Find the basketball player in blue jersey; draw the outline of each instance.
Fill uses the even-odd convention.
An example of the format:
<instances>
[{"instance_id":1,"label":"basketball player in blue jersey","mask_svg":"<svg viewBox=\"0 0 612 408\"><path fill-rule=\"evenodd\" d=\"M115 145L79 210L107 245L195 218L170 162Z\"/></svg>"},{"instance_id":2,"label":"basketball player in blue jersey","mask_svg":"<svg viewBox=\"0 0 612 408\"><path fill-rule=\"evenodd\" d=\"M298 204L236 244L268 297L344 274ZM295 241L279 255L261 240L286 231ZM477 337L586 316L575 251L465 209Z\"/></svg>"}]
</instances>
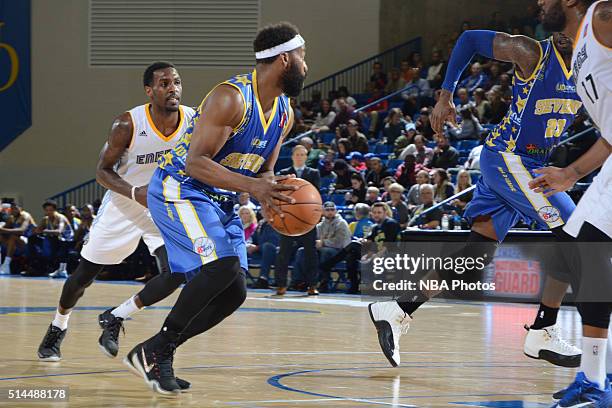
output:
<instances>
[{"instance_id":1,"label":"basketball player in blue jersey","mask_svg":"<svg viewBox=\"0 0 612 408\"><path fill-rule=\"evenodd\" d=\"M540 227L550 229L558 239L564 241L568 238L561 228L576 206L566 193L560 193L548 198L529 189L528 183L534 176L532 171L546 164L552 150L558 143L561 135L572 122L582 103L576 93L569 68L571 59L571 40L558 32L552 38L539 42L524 36L513 36L498 32L476 30L464 32L453 49L442 92L431 118L433 129L440 135L446 120L455 122L456 112L452 99L455 88L462 72L476 53L486 57L514 63L515 67L512 104L502 121L488 135L480 157L482 174L472 199L464 214L473 224L466 245L457 256L492 259L498 243L503 241L508 231L521 219L529 223L535 221ZM580 360L580 350L562 340L555 325L558 311L568 286L570 272L565 264L552 271L556 275L548 277L539 312L527 335L524 350L529 357L545 359L555 365L576 367ZM380 302L370 305L370 315L377 329L381 346L385 355L394 366L399 364L399 337L408 330L412 313L436 293L416 291L404 295L396 301ZM430 278L438 275L443 279L479 280L481 271L474 269L461 275L436 271Z\"/></svg>"},{"instance_id":2,"label":"basketball player in blue jersey","mask_svg":"<svg viewBox=\"0 0 612 408\"><path fill-rule=\"evenodd\" d=\"M124 359L125 364L144 379L148 386L156 392L171 395L179 391L172 365L175 349L189 339L212 328L236 310L246 298L245 272L248 268L246 246L241 221L232 209L236 192L248 192L260 202L266 219L282 211L272 202L275 198L285 202L293 201L281 192L296 189L276 182L289 176L274 177L273 170L283 139L292 128L293 114L288 98L300 94L307 71L304 42L296 27L286 22L261 28L254 41L256 64L254 72L236 76L218 85L205 97L185 134L171 153L162 158L148 188L148 206L166 244L171 269L174 274L184 275L188 281L158 334L133 348Z\"/></svg>"}]
</instances>

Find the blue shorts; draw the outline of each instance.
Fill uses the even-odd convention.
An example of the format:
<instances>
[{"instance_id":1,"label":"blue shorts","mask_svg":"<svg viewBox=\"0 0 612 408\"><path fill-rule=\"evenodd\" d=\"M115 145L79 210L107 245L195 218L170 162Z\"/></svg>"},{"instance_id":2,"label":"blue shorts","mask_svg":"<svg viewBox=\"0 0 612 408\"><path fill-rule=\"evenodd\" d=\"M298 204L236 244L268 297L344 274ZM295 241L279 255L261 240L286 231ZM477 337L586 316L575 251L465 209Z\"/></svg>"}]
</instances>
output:
<instances>
[{"instance_id":1,"label":"blue shorts","mask_svg":"<svg viewBox=\"0 0 612 408\"><path fill-rule=\"evenodd\" d=\"M151 215L163 238L169 258L170 270L175 273L185 273L188 280L197 274L201 266L225 257L237 256L243 269L248 270L246 246L241 219L233 212L233 202L221 203L211 198L203 191L188 184L181 184L159 167L154 173L148 188L148 205Z\"/></svg>"},{"instance_id":2,"label":"blue shorts","mask_svg":"<svg viewBox=\"0 0 612 408\"><path fill-rule=\"evenodd\" d=\"M528 181L537 176L533 170L546 166L539 161L509 153L492 151L485 146L482 151L480 159L481 175L472 198L465 210L464 217L471 221L476 217L486 215L491 215L499 242L503 240L509 230L521 219L528 224L535 221L541 229L551 229L564 225L576 207L569 195L563 192L547 198L542 193L536 193L528 187Z\"/></svg>"}]
</instances>

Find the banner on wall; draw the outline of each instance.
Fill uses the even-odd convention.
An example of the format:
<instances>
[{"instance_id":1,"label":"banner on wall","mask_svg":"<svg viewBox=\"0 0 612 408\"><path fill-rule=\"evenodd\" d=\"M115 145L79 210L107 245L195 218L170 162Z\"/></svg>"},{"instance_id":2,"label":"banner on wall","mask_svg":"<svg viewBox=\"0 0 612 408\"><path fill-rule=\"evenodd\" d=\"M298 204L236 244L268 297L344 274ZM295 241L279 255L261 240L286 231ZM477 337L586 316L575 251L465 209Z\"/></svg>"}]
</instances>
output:
<instances>
[{"instance_id":1,"label":"banner on wall","mask_svg":"<svg viewBox=\"0 0 612 408\"><path fill-rule=\"evenodd\" d=\"M21 134L31 126L31 61L30 57L31 43L31 0L0 0L0 152Z\"/></svg>"}]
</instances>

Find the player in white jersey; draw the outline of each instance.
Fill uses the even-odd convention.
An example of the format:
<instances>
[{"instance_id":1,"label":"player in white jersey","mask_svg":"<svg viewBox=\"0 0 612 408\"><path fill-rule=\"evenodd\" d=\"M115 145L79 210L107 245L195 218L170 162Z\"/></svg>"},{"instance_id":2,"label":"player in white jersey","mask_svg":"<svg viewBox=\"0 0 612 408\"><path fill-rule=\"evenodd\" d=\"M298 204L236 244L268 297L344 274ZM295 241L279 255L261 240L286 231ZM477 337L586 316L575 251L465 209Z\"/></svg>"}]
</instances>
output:
<instances>
[{"instance_id":1,"label":"player in white jersey","mask_svg":"<svg viewBox=\"0 0 612 408\"><path fill-rule=\"evenodd\" d=\"M147 186L160 158L171 151L188 126L195 112L192 108L180 105L182 90L181 78L172 64L165 62L156 62L146 69L143 80L145 91L151 102L119 115L113 123L108 140L101 152L96 173L97 181L108 189L81 253L81 263L64 284L55 318L51 324L38 350L39 359L46 361L57 361L61 359L60 345L66 333L68 320L72 309L88 287L105 265L119 264L136 249L142 237L151 254L155 256L161 273L147 283L144 289L115 309L110 309L100 315L99 322L104 331L99 341L100 348L110 357L116 357L118 349L117 338L124 319L141 308L155 303L169 295L184 282L183 275L170 273L163 240L146 207Z\"/></svg>"},{"instance_id":2,"label":"player in white jersey","mask_svg":"<svg viewBox=\"0 0 612 408\"><path fill-rule=\"evenodd\" d=\"M571 252L581 263L576 272L578 299L578 308L583 322L583 353L580 368L575 380L569 387L555 394L560 401L554 406L563 407L612 407L612 390L609 385L612 374L612 342L607 338L612 304L608 296L596 296L595 292L600 291L603 295L612 293L612 206L612 75L612 1L566 0L539 0L543 27L549 31L561 31L570 38L575 38L572 65L576 89L594 123L600 130L602 136L590 150L566 168L547 167L538 171L541 175L530 182L530 188L548 195L571 188L575 182L601 166L601 170L584 195L564 228L578 242L576 250ZM582 294L586 292L590 295L586 300ZM590 245L580 244L587 241Z\"/></svg>"}]
</instances>

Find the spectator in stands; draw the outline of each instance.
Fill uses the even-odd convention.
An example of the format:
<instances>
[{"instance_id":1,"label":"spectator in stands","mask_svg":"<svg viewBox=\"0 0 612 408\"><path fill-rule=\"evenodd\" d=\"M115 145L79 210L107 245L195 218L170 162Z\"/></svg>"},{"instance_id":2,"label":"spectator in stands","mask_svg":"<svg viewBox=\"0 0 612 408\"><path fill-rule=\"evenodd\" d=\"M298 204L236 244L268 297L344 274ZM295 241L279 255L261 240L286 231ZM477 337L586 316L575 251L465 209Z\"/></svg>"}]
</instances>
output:
<instances>
[{"instance_id":1,"label":"spectator in stands","mask_svg":"<svg viewBox=\"0 0 612 408\"><path fill-rule=\"evenodd\" d=\"M80 213L76 206L72 204L68 204L64 209L62 213L65 215L69 222L72 228L75 233L77 231L81 222L80 217Z\"/></svg>"},{"instance_id":2,"label":"spectator in stands","mask_svg":"<svg viewBox=\"0 0 612 408\"><path fill-rule=\"evenodd\" d=\"M465 107L473 106L472 105L472 101L470 100L468 90L465 88L459 88L457 91L457 97L458 101L457 106L457 110L459 110Z\"/></svg>"},{"instance_id":3,"label":"spectator in stands","mask_svg":"<svg viewBox=\"0 0 612 408\"><path fill-rule=\"evenodd\" d=\"M307 157L306 166L313 168L317 168L319 160L322 158L320 157L326 153L321 149L314 147L314 142L312 138L306 136L299 139L299 144L304 146L307 150L308 154L307 153Z\"/></svg>"},{"instance_id":4,"label":"spectator in stands","mask_svg":"<svg viewBox=\"0 0 612 408\"><path fill-rule=\"evenodd\" d=\"M420 102L417 96L410 96L406 99L404 99L404 93L401 93L400 97L404 100L404 102L401 108L406 117L406 119L410 118L410 120L419 112Z\"/></svg>"},{"instance_id":5,"label":"spectator in stands","mask_svg":"<svg viewBox=\"0 0 612 408\"><path fill-rule=\"evenodd\" d=\"M269 277L271 268L276 262L277 253L279 245L280 237L279 233L273 229L269 222L264 217L259 223L252 237L252 242L247 243L247 252L249 255L260 254L261 258L260 275L254 286L257 289L269 289Z\"/></svg>"},{"instance_id":6,"label":"spectator in stands","mask_svg":"<svg viewBox=\"0 0 612 408\"><path fill-rule=\"evenodd\" d=\"M332 108L330 102L326 99L321 100L320 109L317 113L315 118L314 123L311 129L316 133L319 133L324 126L329 130L336 116L336 112Z\"/></svg>"},{"instance_id":7,"label":"spectator in stands","mask_svg":"<svg viewBox=\"0 0 612 408\"><path fill-rule=\"evenodd\" d=\"M389 192L390 199L387 204L393 212L393 217L400 225L402 229L406 227L408 222L410 218L410 211L407 204L404 200L403 194L405 190L401 184L397 183L394 183L390 185L388 192Z\"/></svg>"},{"instance_id":8,"label":"spectator in stands","mask_svg":"<svg viewBox=\"0 0 612 408\"><path fill-rule=\"evenodd\" d=\"M67 245L64 243L73 241L74 233L68 219L57 211L57 202L49 200L43 204L43 208L45 215L38 224L28 242L29 254L40 253L39 249L42 245L44 240L48 242L51 248L50 258L45 266L59 264L58 268L51 274L54 277L67 277ZM21 274L28 276L36 275L47 272L44 270L30 270Z\"/></svg>"},{"instance_id":9,"label":"spectator in stands","mask_svg":"<svg viewBox=\"0 0 612 408\"><path fill-rule=\"evenodd\" d=\"M431 55L431 62L427 69L426 79L428 82L431 89L439 89L443 82L446 70L446 62L443 60L441 52L438 49L434 48Z\"/></svg>"},{"instance_id":10,"label":"spectator in stands","mask_svg":"<svg viewBox=\"0 0 612 408\"><path fill-rule=\"evenodd\" d=\"M471 180L471 176L467 170L460 170L457 176L456 186L455 187L454 194L457 194L471 187L472 185ZM471 191L451 201L451 205L459 208L461 213L462 213L468 202L470 202L473 197L473 191Z\"/></svg>"},{"instance_id":11,"label":"spectator in stands","mask_svg":"<svg viewBox=\"0 0 612 408\"><path fill-rule=\"evenodd\" d=\"M316 250L315 246L316 232L314 229L309 232L300 236L291 236L281 235L280 240L280 246L276 272L276 277L278 288L277 295L285 295L287 288L287 275L289 262L298 246L304 247L304 274L305 284L308 288L308 295L317 295L316 285L317 281L316 270ZM318 170L306 167L307 151L303 145L297 145L292 150L292 166L281 170L278 175L294 175L299 178L302 178L309 182L318 190L320 190L320 176Z\"/></svg>"},{"instance_id":12,"label":"spectator in stands","mask_svg":"<svg viewBox=\"0 0 612 408\"><path fill-rule=\"evenodd\" d=\"M413 143L414 139L417 134L416 129L416 125L412 122L407 121L405 129L405 133L396 138L394 144L393 156L398 159L402 152L409 144Z\"/></svg>"},{"instance_id":13,"label":"spectator in stands","mask_svg":"<svg viewBox=\"0 0 612 408\"><path fill-rule=\"evenodd\" d=\"M365 112L362 112L365 116L370 118L370 123L367 135L375 139L381 127L379 117L381 113L388 111L389 107L389 101L386 99L366 109ZM375 89L371 97L367 99L366 104L370 104L384 97L383 90L379 89Z\"/></svg>"},{"instance_id":14,"label":"spectator in stands","mask_svg":"<svg viewBox=\"0 0 612 408\"><path fill-rule=\"evenodd\" d=\"M399 184L405 188L409 188L416 183L416 173L417 169L416 164L416 157L413 155L406 155L403 162L397 169L395 174L395 178Z\"/></svg>"},{"instance_id":15,"label":"spectator in stands","mask_svg":"<svg viewBox=\"0 0 612 408\"><path fill-rule=\"evenodd\" d=\"M319 113L322 109L321 104L322 106L322 98L321 91L319 90L313 90L311 98L311 108L315 113Z\"/></svg>"},{"instance_id":16,"label":"spectator in stands","mask_svg":"<svg viewBox=\"0 0 612 408\"><path fill-rule=\"evenodd\" d=\"M500 83L500 76L502 72L501 65L496 61L491 61L489 68L489 78L487 83L486 86L485 86L481 88L489 89L493 86L495 85L499 85Z\"/></svg>"},{"instance_id":17,"label":"spectator in stands","mask_svg":"<svg viewBox=\"0 0 612 408\"><path fill-rule=\"evenodd\" d=\"M434 194L434 199L436 202L440 202L450 197L454 194L454 186L450 182L450 178L448 173L445 169L438 168L433 171L433 178L435 191Z\"/></svg>"},{"instance_id":18,"label":"spectator in stands","mask_svg":"<svg viewBox=\"0 0 612 408\"><path fill-rule=\"evenodd\" d=\"M0 248L4 248L4 259L0 267L0 275L11 274L11 262L14 256L24 253L27 245L28 239L31 236L36 224L32 216L26 211L25 211L14 202L10 203L10 212L5 218L6 220L3 226L0 227Z\"/></svg>"},{"instance_id":19,"label":"spectator in stands","mask_svg":"<svg viewBox=\"0 0 612 408\"><path fill-rule=\"evenodd\" d=\"M347 223L337 212L336 205L329 201L323 204L323 218L316 228L318 238L316 242L320 264L324 264L326 261L334 256L351 243L351 232ZM320 270L320 276L319 291L324 292L329 292L330 269Z\"/></svg>"},{"instance_id":20,"label":"spectator in stands","mask_svg":"<svg viewBox=\"0 0 612 408\"><path fill-rule=\"evenodd\" d=\"M366 184L374 186L380 186L383 178L387 177L387 176L391 175L389 171L386 167L382 162L382 160L378 157L373 157L370 162L371 162L371 169L366 174Z\"/></svg>"},{"instance_id":21,"label":"spectator in stands","mask_svg":"<svg viewBox=\"0 0 612 408\"><path fill-rule=\"evenodd\" d=\"M243 228L246 242L249 242L258 225L257 222L257 218L254 210L246 206L241 206L238 211L238 214L241 220Z\"/></svg>"},{"instance_id":22,"label":"spectator in stands","mask_svg":"<svg viewBox=\"0 0 612 408\"><path fill-rule=\"evenodd\" d=\"M437 145L434 150L434 154L432 160L432 167L437 168L446 169L454 167L458 164L459 154L457 150L449 144L448 138L445 134L440 134L436 136L436 141Z\"/></svg>"},{"instance_id":23,"label":"spectator in stands","mask_svg":"<svg viewBox=\"0 0 612 408\"><path fill-rule=\"evenodd\" d=\"M371 186L367 188L366 195L365 203L371 206L375 203L381 201L380 194L380 189L377 187Z\"/></svg>"},{"instance_id":24,"label":"spectator in stands","mask_svg":"<svg viewBox=\"0 0 612 408\"><path fill-rule=\"evenodd\" d=\"M486 134L481 134L481 144L472 148L470 152L467 160L464 164L464 169L471 171L476 171L480 172L479 160L481 152L483 148L483 143L486 138Z\"/></svg>"},{"instance_id":25,"label":"spectator in stands","mask_svg":"<svg viewBox=\"0 0 612 408\"><path fill-rule=\"evenodd\" d=\"M336 104L339 108L334 108L336 111L336 115L330 126L321 126L319 129L320 132L335 131L338 126L342 124L348 124L349 120L353 119L360 123L360 119L359 115L355 113L355 109L346 102L348 101L344 98L338 98Z\"/></svg>"},{"instance_id":26,"label":"spectator in stands","mask_svg":"<svg viewBox=\"0 0 612 408\"><path fill-rule=\"evenodd\" d=\"M250 200L250 194L247 192L243 192L238 195L238 203L234 205L234 210L236 214L241 206L246 206L254 210L258 207Z\"/></svg>"},{"instance_id":27,"label":"spectator in stands","mask_svg":"<svg viewBox=\"0 0 612 408\"><path fill-rule=\"evenodd\" d=\"M341 99L344 99L346 103L349 107L354 108L357 103L355 99L351 96L346 86L342 86L338 88L338 97L332 102L332 106L338 113L341 109Z\"/></svg>"},{"instance_id":28,"label":"spectator in stands","mask_svg":"<svg viewBox=\"0 0 612 408\"><path fill-rule=\"evenodd\" d=\"M406 147L402 152L399 157L399 159L404 160L407 156L414 155L417 163L424 167L430 167L431 162L434 154L433 149L427 146L425 138L421 135L416 135L414 139L414 143Z\"/></svg>"},{"instance_id":29,"label":"spectator in stands","mask_svg":"<svg viewBox=\"0 0 612 408\"><path fill-rule=\"evenodd\" d=\"M477 62L472 64L470 71L470 75L463 80L459 83L459 87L466 88L471 96L473 91L479 87L485 87L488 81L488 76L483 70L481 64Z\"/></svg>"},{"instance_id":30,"label":"spectator in stands","mask_svg":"<svg viewBox=\"0 0 612 408\"><path fill-rule=\"evenodd\" d=\"M302 119L304 122L307 128L310 128L314 122L316 114L313 110L312 107L311 102L307 101L302 101L300 104L300 110Z\"/></svg>"},{"instance_id":31,"label":"spectator in stands","mask_svg":"<svg viewBox=\"0 0 612 408\"><path fill-rule=\"evenodd\" d=\"M412 185L408 193L407 202L408 206L411 211L416 207L422 203L420 199L420 189L421 185L430 183L430 177L428 171L424 170L421 170L417 172L415 179L416 179L416 184Z\"/></svg>"},{"instance_id":32,"label":"spectator in stands","mask_svg":"<svg viewBox=\"0 0 612 408\"><path fill-rule=\"evenodd\" d=\"M333 164L335 153L331 150L326 153L324 158L319 161L318 169L320 174L322 191L327 189L331 185L335 183L337 176L333 171Z\"/></svg>"},{"instance_id":33,"label":"spectator in stands","mask_svg":"<svg viewBox=\"0 0 612 408\"><path fill-rule=\"evenodd\" d=\"M449 134L456 140L478 140L481 134L484 130L478 119L473 115L471 107L464 107L458 111L462 120L458 128L451 124L450 125Z\"/></svg>"},{"instance_id":34,"label":"spectator in stands","mask_svg":"<svg viewBox=\"0 0 612 408\"><path fill-rule=\"evenodd\" d=\"M474 107L476 111L479 120L481 124L490 123L490 121L492 116L491 105L486 98L484 88L477 88L474 92Z\"/></svg>"},{"instance_id":35,"label":"spectator in stands","mask_svg":"<svg viewBox=\"0 0 612 408\"><path fill-rule=\"evenodd\" d=\"M383 70L383 65L379 62L373 62L372 73L370 77L370 81L366 89L370 92L376 90L384 91L387 84L387 74Z\"/></svg>"},{"instance_id":36,"label":"spectator in stands","mask_svg":"<svg viewBox=\"0 0 612 408\"><path fill-rule=\"evenodd\" d=\"M304 131L304 123L302 115L302 111L298 108L296 98L291 98L290 101L290 105L294 113L294 122L292 130L292 132L300 132Z\"/></svg>"},{"instance_id":37,"label":"spectator in stands","mask_svg":"<svg viewBox=\"0 0 612 408\"><path fill-rule=\"evenodd\" d=\"M382 181L382 187L383 191L380 197L381 201L385 202L389 200L389 188L392 184L396 182L395 178L391 176L386 176Z\"/></svg>"},{"instance_id":38,"label":"spectator in stands","mask_svg":"<svg viewBox=\"0 0 612 408\"><path fill-rule=\"evenodd\" d=\"M402 60L400 64L401 76L405 83L407 84L412 81L415 74L415 72L412 68L409 61L407 60Z\"/></svg>"},{"instance_id":39,"label":"spectator in stands","mask_svg":"<svg viewBox=\"0 0 612 408\"><path fill-rule=\"evenodd\" d=\"M365 171L367 169L365 163L364 159L363 154L357 151L353 151L347 156L347 160L351 161L350 162L350 165L357 171L361 173Z\"/></svg>"},{"instance_id":40,"label":"spectator in stands","mask_svg":"<svg viewBox=\"0 0 612 408\"><path fill-rule=\"evenodd\" d=\"M94 211L94 207L90 204L86 204L80 209L81 218L81 222L78 229L75 233L74 240L75 244L74 249L76 253L79 253L88 234L95 218Z\"/></svg>"},{"instance_id":41,"label":"spectator in stands","mask_svg":"<svg viewBox=\"0 0 612 408\"><path fill-rule=\"evenodd\" d=\"M354 173L350 176L350 180L352 191L347 194L346 201L346 205L354 205L361 202L361 203L365 202L367 189L365 181L363 177L360 173Z\"/></svg>"},{"instance_id":42,"label":"spectator in stands","mask_svg":"<svg viewBox=\"0 0 612 408\"><path fill-rule=\"evenodd\" d=\"M409 56L408 61L409 59L410 67L417 70L417 75L420 75L420 72L423 68L423 61L421 53L417 51L413 51Z\"/></svg>"},{"instance_id":43,"label":"spectator in stands","mask_svg":"<svg viewBox=\"0 0 612 408\"><path fill-rule=\"evenodd\" d=\"M506 73L502 73L500 76L500 92L502 93L502 97L507 104L511 103L512 97L512 91L511 76Z\"/></svg>"},{"instance_id":44,"label":"spectator in stands","mask_svg":"<svg viewBox=\"0 0 612 408\"><path fill-rule=\"evenodd\" d=\"M440 225L442 216L442 212L439 208L431 211L421 216L422 213L435 205L434 200L434 189L432 185L428 184L423 184L419 186L420 192L420 198L421 204L413 209L412 217L408 224L409 227L416 227L420 229L437 229Z\"/></svg>"},{"instance_id":45,"label":"spectator in stands","mask_svg":"<svg viewBox=\"0 0 612 408\"><path fill-rule=\"evenodd\" d=\"M345 159L350 153L351 149L351 144L347 138L342 138L338 140L337 147L337 158Z\"/></svg>"},{"instance_id":46,"label":"spectator in stands","mask_svg":"<svg viewBox=\"0 0 612 408\"><path fill-rule=\"evenodd\" d=\"M420 109L420 113L419 117L416 122L416 126L417 132L421 134L428 140L433 140L434 132L431 126L430 119L431 110L430 107L424 107Z\"/></svg>"},{"instance_id":47,"label":"spectator in stands","mask_svg":"<svg viewBox=\"0 0 612 408\"><path fill-rule=\"evenodd\" d=\"M363 133L359 132L359 123L354 119L350 119L347 124L348 135L349 135L348 139L351 147L351 151L357 151L363 153L363 154L368 153L368 142L366 137Z\"/></svg>"},{"instance_id":48,"label":"spectator in stands","mask_svg":"<svg viewBox=\"0 0 612 408\"><path fill-rule=\"evenodd\" d=\"M336 182L334 188L338 190L351 188L351 180L352 174L358 174L358 172L343 159L337 159L334 163L333 170L337 177Z\"/></svg>"},{"instance_id":49,"label":"spectator in stands","mask_svg":"<svg viewBox=\"0 0 612 408\"><path fill-rule=\"evenodd\" d=\"M403 89L406 85L406 81L402 78L401 71L397 68L392 68L390 72L390 78L384 90L386 94L390 94L398 91ZM399 98L395 97L394 100Z\"/></svg>"},{"instance_id":50,"label":"spectator in stands","mask_svg":"<svg viewBox=\"0 0 612 408\"><path fill-rule=\"evenodd\" d=\"M383 141L388 145L393 146L396 139L402 135L405 135L408 123L403 117L402 109L396 108L392 108L385 119L385 124L383 130Z\"/></svg>"},{"instance_id":51,"label":"spectator in stands","mask_svg":"<svg viewBox=\"0 0 612 408\"><path fill-rule=\"evenodd\" d=\"M496 85L491 88L487 94L487 97L491 105L491 119L490 123L495 124L499 124L506 114L508 110L509 104L504 100L500 85Z\"/></svg>"},{"instance_id":52,"label":"spectator in stands","mask_svg":"<svg viewBox=\"0 0 612 408\"><path fill-rule=\"evenodd\" d=\"M369 217L370 213L370 206L364 203L359 203L355 205L353 211L353 215L356 221L354 221L349 224L349 228L351 232L353 238L362 238L369 235L372 227L374 223Z\"/></svg>"},{"instance_id":53,"label":"spectator in stands","mask_svg":"<svg viewBox=\"0 0 612 408\"><path fill-rule=\"evenodd\" d=\"M406 82L406 86L412 86L401 94L402 98L406 100L410 98L432 98L433 94L431 89L427 80L420 77L416 68L412 68L415 72L411 80Z\"/></svg>"}]
</instances>

